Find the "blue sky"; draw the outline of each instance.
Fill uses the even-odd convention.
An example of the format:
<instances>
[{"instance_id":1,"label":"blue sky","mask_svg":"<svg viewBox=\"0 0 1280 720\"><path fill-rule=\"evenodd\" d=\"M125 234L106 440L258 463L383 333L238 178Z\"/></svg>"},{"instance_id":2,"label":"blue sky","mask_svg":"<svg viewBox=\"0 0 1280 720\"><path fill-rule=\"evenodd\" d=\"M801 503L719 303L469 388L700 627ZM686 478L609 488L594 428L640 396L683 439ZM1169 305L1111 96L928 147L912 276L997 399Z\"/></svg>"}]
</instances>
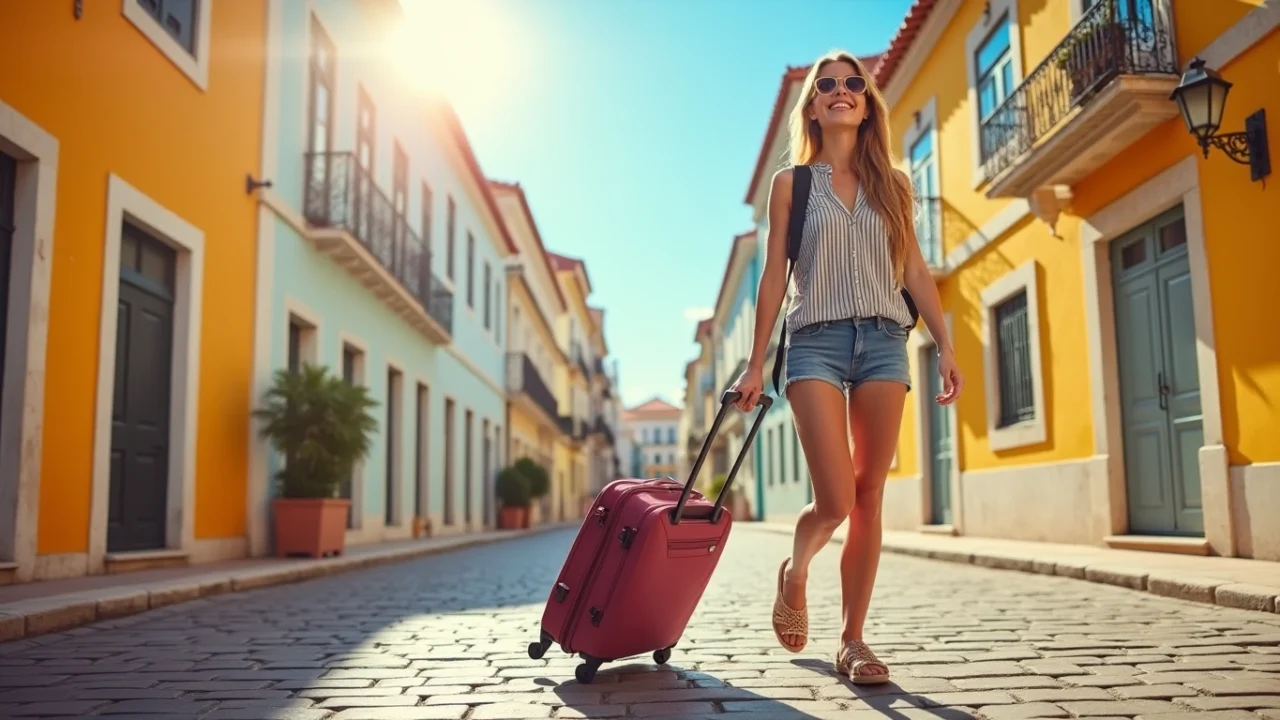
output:
<instances>
[{"instance_id":1,"label":"blue sky","mask_svg":"<svg viewBox=\"0 0 1280 720\"><path fill-rule=\"evenodd\" d=\"M442 47L433 64L444 68L438 81L451 97L485 173L493 179L522 183L548 249L585 260L594 290L591 303L606 310L606 338L619 365L621 398L628 407L658 394L680 405L685 363L694 355L693 333L697 312L713 306L733 235L751 229L751 210L743 201L784 70L837 47L862 55L883 51L911 0L467 0L468 11L446 0L421 0L423 13L414 15Z\"/></svg>"}]
</instances>

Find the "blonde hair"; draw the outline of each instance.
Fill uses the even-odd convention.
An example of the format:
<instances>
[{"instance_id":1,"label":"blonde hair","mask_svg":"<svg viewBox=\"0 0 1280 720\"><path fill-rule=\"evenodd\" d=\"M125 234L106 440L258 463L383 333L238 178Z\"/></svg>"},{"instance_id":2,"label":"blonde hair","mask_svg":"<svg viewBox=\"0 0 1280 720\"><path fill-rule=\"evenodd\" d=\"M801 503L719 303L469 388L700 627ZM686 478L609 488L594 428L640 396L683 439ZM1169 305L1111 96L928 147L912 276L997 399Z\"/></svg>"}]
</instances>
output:
<instances>
[{"instance_id":1,"label":"blonde hair","mask_svg":"<svg viewBox=\"0 0 1280 720\"><path fill-rule=\"evenodd\" d=\"M894 167L889 141L888 107L872 76L856 57L844 51L834 51L817 59L806 76L801 91L801 100L792 111L790 119L790 161L792 166L811 164L822 150L822 132L818 122L809 118L807 113L816 95L815 82L823 67L831 63L843 61L852 65L858 75L866 79L867 87L865 94L867 106L864 122L858 129L858 138L853 155L852 167L858 178L868 203L880 216L886 227L895 284L900 288L903 284L907 249L914 221L914 200L911 187Z\"/></svg>"}]
</instances>

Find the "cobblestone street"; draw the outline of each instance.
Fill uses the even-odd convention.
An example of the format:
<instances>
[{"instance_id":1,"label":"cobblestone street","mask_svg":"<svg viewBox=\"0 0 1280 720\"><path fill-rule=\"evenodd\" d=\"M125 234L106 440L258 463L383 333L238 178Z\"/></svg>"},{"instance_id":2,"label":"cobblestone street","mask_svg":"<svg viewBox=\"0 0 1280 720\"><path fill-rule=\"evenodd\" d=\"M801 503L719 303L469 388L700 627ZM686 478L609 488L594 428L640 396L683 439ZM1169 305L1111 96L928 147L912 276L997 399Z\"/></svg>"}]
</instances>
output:
<instances>
[{"instance_id":1,"label":"cobblestone street","mask_svg":"<svg viewBox=\"0 0 1280 720\"><path fill-rule=\"evenodd\" d=\"M953 718L1177 717L1184 714L1224 720L1280 720L1280 615L1220 608L1058 577L993 570L886 554L882 562L868 641L891 666L894 684L858 690L832 673L839 605L836 571L839 545L828 546L815 564L810 589L812 637L808 651L796 656L779 649L768 624L776 566L789 549L790 537L740 523L698 612L668 665L609 663L589 687L572 680L576 661L553 646L543 661L529 660L525 647L536 637L541 605L573 535L567 530L256 592L220 596L0 648L0 718L123 715L152 718L340 720L582 718L731 715L742 720L834 717Z\"/></svg>"}]
</instances>

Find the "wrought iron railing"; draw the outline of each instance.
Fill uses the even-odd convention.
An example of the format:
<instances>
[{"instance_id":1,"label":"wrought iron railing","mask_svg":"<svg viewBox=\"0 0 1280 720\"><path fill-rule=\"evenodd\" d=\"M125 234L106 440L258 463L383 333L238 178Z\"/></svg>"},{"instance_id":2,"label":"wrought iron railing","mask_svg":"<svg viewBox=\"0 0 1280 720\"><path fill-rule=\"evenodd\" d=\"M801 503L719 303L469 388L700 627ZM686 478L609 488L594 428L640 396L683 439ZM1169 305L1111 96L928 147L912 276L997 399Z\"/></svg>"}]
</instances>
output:
<instances>
[{"instance_id":1,"label":"wrought iron railing","mask_svg":"<svg viewBox=\"0 0 1280 720\"><path fill-rule=\"evenodd\" d=\"M340 229L348 232L420 303L427 313L451 336L453 331L453 294L431 271L431 253L384 192L377 186L368 170L361 166L352 152L332 152L328 153L306 153L305 158L305 176L304 218L313 226Z\"/></svg>"},{"instance_id":2,"label":"wrought iron railing","mask_svg":"<svg viewBox=\"0 0 1280 720\"><path fill-rule=\"evenodd\" d=\"M917 238L922 254L927 265L931 267L942 267L944 263L942 223L942 202L940 197L918 197L917 202L917 209L915 226Z\"/></svg>"},{"instance_id":3,"label":"wrought iron railing","mask_svg":"<svg viewBox=\"0 0 1280 720\"><path fill-rule=\"evenodd\" d=\"M615 437L613 431L606 418L602 415L597 415L593 427L593 432L603 435L608 445L612 447L615 443Z\"/></svg>"},{"instance_id":4,"label":"wrought iron railing","mask_svg":"<svg viewBox=\"0 0 1280 720\"><path fill-rule=\"evenodd\" d=\"M979 144L983 175L989 180L997 176L1050 132L1076 107L1081 105L1119 75L1150 74L1177 75L1179 71L1171 17L1165 0L1097 0L1067 35L1003 102L981 121Z\"/></svg>"},{"instance_id":5,"label":"wrought iron railing","mask_svg":"<svg viewBox=\"0 0 1280 720\"><path fill-rule=\"evenodd\" d=\"M513 392L523 392L540 408L553 417L558 418L558 405L555 397L531 359L526 354L519 352L509 352L507 356L507 367L508 389Z\"/></svg>"},{"instance_id":6,"label":"wrought iron railing","mask_svg":"<svg viewBox=\"0 0 1280 720\"><path fill-rule=\"evenodd\" d=\"M585 439L587 433L585 421L580 418L562 415L558 417L559 426L562 432L571 439L579 441Z\"/></svg>"}]
</instances>

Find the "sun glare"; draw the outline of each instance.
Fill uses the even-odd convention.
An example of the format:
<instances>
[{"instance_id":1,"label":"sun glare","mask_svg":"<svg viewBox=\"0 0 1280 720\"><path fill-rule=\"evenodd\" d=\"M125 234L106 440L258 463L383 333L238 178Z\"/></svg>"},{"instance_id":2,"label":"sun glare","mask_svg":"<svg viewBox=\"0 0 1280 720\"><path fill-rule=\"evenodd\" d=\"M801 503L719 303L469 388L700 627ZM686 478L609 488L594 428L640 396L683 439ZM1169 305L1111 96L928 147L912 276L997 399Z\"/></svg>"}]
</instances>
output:
<instances>
[{"instance_id":1,"label":"sun glare","mask_svg":"<svg viewBox=\"0 0 1280 720\"><path fill-rule=\"evenodd\" d=\"M507 21L490 3L479 0L454 1L446 0L401 0L406 19L396 30L389 48L394 62L410 82L427 91L444 95L455 105L475 106L486 92L492 97L495 80L505 74L504 66L511 58L515 39L506 31Z\"/></svg>"}]
</instances>

